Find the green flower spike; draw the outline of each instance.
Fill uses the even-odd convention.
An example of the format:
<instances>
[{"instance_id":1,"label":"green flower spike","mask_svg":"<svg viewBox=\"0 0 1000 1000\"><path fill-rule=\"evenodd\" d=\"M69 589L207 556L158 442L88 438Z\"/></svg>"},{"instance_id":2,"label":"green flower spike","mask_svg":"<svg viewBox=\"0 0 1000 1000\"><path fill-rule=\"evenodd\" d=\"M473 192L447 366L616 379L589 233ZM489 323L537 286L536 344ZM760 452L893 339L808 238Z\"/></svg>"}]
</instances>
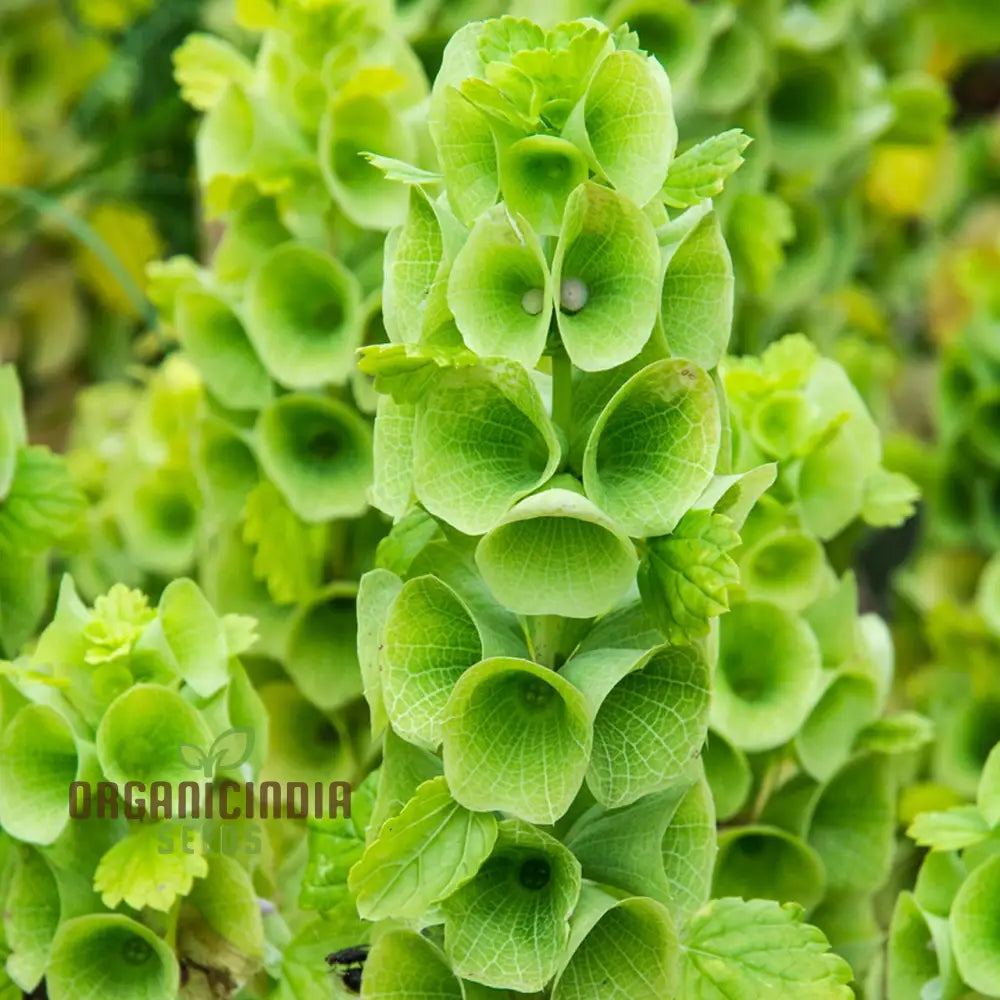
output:
<instances>
[{"instance_id":1,"label":"green flower spike","mask_svg":"<svg viewBox=\"0 0 1000 1000\"><path fill-rule=\"evenodd\" d=\"M247 286L246 312L248 333L265 367L281 384L298 389L346 382L353 368L355 349L361 344L360 295L357 279L336 260L311 248L296 244L284 244L271 251L260 263L251 276Z\"/></svg>"},{"instance_id":2,"label":"green flower spike","mask_svg":"<svg viewBox=\"0 0 1000 1000\"><path fill-rule=\"evenodd\" d=\"M292 394L279 398L259 415L255 432L258 458L265 472L278 488L296 514L309 523L341 517L357 517L367 508L367 491L372 477L371 432L367 423L344 404L331 399L303 394Z\"/></svg>"}]
</instances>

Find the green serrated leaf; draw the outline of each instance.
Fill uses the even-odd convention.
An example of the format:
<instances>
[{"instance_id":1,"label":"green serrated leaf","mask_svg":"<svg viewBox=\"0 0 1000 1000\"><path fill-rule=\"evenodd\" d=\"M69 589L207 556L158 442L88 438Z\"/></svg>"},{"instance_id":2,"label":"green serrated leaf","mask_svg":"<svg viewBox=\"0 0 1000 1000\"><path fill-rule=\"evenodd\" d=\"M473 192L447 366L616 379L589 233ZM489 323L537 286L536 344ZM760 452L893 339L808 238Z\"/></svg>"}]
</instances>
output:
<instances>
[{"instance_id":1,"label":"green serrated leaf","mask_svg":"<svg viewBox=\"0 0 1000 1000\"><path fill-rule=\"evenodd\" d=\"M728 517L706 510L692 510L685 514L672 533L649 541L638 575L638 584L647 612L664 634L673 642L691 641L708 633L710 620L729 609L728 588L738 583L739 575L736 563L728 553L739 545L740 539Z\"/></svg>"},{"instance_id":2,"label":"green serrated leaf","mask_svg":"<svg viewBox=\"0 0 1000 1000\"><path fill-rule=\"evenodd\" d=\"M725 182L744 162L743 153L753 140L740 129L731 129L702 141L688 149L672 161L661 191L662 198L668 205L678 208L690 207L708 198L715 197L722 193Z\"/></svg>"},{"instance_id":3,"label":"green serrated leaf","mask_svg":"<svg viewBox=\"0 0 1000 1000\"><path fill-rule=\"evenodd\" d=\"M693 916L683 937L681 992L686 1000L722 1000L727 997L782 1000L849 1000L853 995L849 985L854 976L847 963L829 950L829 944L820 930L804 922L801 906L762 900L745 900L729 898L713 901Z\"/></svg>"}]
</instances>

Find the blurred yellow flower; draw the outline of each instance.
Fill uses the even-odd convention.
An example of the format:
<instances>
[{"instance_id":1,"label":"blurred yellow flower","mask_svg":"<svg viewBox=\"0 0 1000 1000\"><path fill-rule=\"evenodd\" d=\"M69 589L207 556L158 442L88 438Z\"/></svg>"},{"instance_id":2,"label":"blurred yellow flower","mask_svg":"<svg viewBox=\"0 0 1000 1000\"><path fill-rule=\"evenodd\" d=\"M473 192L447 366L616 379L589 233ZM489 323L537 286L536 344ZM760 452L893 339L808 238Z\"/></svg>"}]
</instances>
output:
<instances>
[{"instance_id":1,"label":"blurred yellow flower","mask_svg":"<svg viewBox=\"0 0 1000 1000\"><path fill-rule=\"evenodd\" d=\"M130 205L103 204L94 209L86 219L91 227L117 257L125 270L141 291L146 285L145 267L148 263L163 256L165 247L151 217L142 210ZM81 279L100 301L111 310L132 317L138 317L135 305L119 281L90 248L83 248L79 262L79 271Z\"/></svg>"}]
</instances>

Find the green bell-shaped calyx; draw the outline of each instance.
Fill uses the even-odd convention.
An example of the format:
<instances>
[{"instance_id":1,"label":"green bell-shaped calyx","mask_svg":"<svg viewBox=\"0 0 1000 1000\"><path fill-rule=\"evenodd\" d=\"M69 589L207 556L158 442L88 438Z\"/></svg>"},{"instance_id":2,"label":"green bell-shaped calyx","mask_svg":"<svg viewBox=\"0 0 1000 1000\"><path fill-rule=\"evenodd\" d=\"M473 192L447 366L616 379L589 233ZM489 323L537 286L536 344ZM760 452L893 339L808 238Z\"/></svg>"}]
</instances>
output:
<instances>
[{"instance_id":1,"label":"green bell-shaped calyx","mask_svg":"<svg viewBox=\"0 0 1000 1000\"><path fill-rule=\"evenodd\" d=\"M153 684L136 684L120 695L107 709L98 728L96 742L98 760L105 775L122 787L129 781L137 781L149 786L153 781L170 782L175 796L177 783L188 780L202 780L206 777L195 762L199 752L204 756L213 741L205 719L188 700L166 687ZM182 755L182 747L195 748L194 757Z\"/></svg>"},{"instance_id":2,"label":"green bell-shaped calyx","mask_svg":"<svg viewBox=\"0 0 1000 1000\"><path fill-rule=\"evenodd\" d=\"M573 364L585 371L598 371L620 365L637 355L651 335L659 305L662 277L658 244L653 225L636 203L616 191L588 182L577 187L568 199L552 268L552 292L558 296L557 320L562 342Z\"/></svg>"},{"instance_id":3,"label":"green bell-shaped calyx","mask_svg":"<svg viewBox=\"0 0 1000 1000\"><path fill-rule=\"evenodd\" d=\"M673 116L670 83L666 74L657 60L637 51L620 50L608 54L600 63L590 81L586 94L567 124L567 134L579 140L588 153L596 170L610 181L617 190L639 205L645 205L657 194L665 179L677 143L677 131Z\"/></svg>"},{"instance_id":4,"label":"green bell-shaped calyx","mask_svg":"<svg viewBox=\"0 0 1000 1000\"><path fill-rule=\"evenodd\" d=\"M61 925L54 939L46 975L46 989L51 1000L74 1000L82 995L99 995L114 1000L171 1000L177 995L180 978L178 964L170 947L145 926L126 916L115 914L91 914L70 919Z\"/></svg>"},{"instance_id":5,"label":"green bell-shaped calyx","mask_svg":"<svg viewBox=\"0 0 1000 1000\"><path fill-rule=\"evenodd\" d=\"M618 899L594 885L585 882L572 918L568 959L553 984L552 1000L585 1000L598 991L611 1000L657 1000L676 994L679 969L679 941L670 911L660 903L642 896Z\"/></svg>"},{"instance_id":6,"label":"green bell-shaped calyx","mask_svg":"<svg viewBox=\"0 0 1000 1000\"><path fill-rule=\"evenodd\" d=\"M510 214L509 206L499 205L480 216L453 264L448 283L448 303L466 345L478 355L507 357L531 369L539 361L546 344L552 312L552 305L548 267L537 236L522 217Z\"/></svg>"},{"instance_id":7,"label":"green bell-shaped calyx","mask_svg":"<svg viewBox=\"0 0 1000 1000\"><path fill-rule=\"evenodd\" d=\"M822 899L826 886L825 872L819 855L801 839L782 829L765 826L746 826L730 829L720 835L712 891L715 897L741 897L745 899L772 899L778 902L795 902L810 911Z\"/></svg>"},{"instance_id":8,"label":"green bell-shaped calyx","mask_svg":"<svg viewBox=\"0 0 1000 1000\"><path fill-rule=\"evenodd\" d=\"M377 95L358 93L331 103L322 119L319 136L319 162L328 188L340 207L353 222L366 228L387 230L400 223L405 215L408 195L406 187L389 181L380 169L361 154L372 153L411 162L417 151L416 139L409 124L389 102Z\"/></svg>"},{"instance_id":9,"label":"green bell-shaped calyx","mask_svg":"<svg viewBox=\"0 0 1000 1000\"><path fill-rule=\"evenodd\" d=\"M176 302L174 323L183 346L199 370L209 389L225 406L235 409L257 409L267 404L272 396L273 389L270 377L257 355L238 316L221 298L204 291L189 288L179 294Z\"/></svg>"},{"instance_id":10,"label":"green bell-shaped calyx","mask_svg":"<svg viewBox=\"0 0 1000 1000\"><path fill-rule=\"evenodd\" d=\"M530 661L509 657L486 659L462 674L446 706L443 728L443 752L445 772L454 799L471 810L504 810L532 823L553 823L566 812L583 782L592 748L591 720L583 694L561 676Z\"/></svg>"},{"instance_id":11,"label":"green bell-shaped calyx","mask_svg":"<svg viewBox=\"0 0 1000 1000\"><path fill-rule=\"evenodd\" d=\"M344 404L329 398L302 394L292 394L279 398L260 414L255 431L258 458L264 470L294 510L304 521L315 522L340 517L358 516L367 506L367 491L372 477L372 444L370 427L360 416Z\"/></svg>"},{"instance_id":12,"label":"green bell-shaped calyx","mask_svg":"<svg viewBox=\"0 0 1000 1000\"><path fill-rule=\"evenodd\" d=\"M716 392L710 377L696 365L676 358L654 362L631 377L604 408L592 429L583 458L583 480L587 495L633 537L662 535L672 531L708 485L717 461L721 432Z\"/></svg>"},{"instance_id":13,"label":"green bell-shaped calyx","mask_svg":"<svg viewBox=\"0 0 1000 1000\"><path fill-rule=\"evenodd\" d=\"M556 972L569 939L569 917L581 892L580 864L559 841L519 820L503 820L498 823L498 836L493 850L474 878L442 903L445 920L445 949L458 975L495 988L530 992L542 989Z\"/></svg>"},{"instance_id":14,"label":"green bell-shaped calyx","mask_svg":"<svg viewBox=\"0 0 1000 1000\"><path fill-rule=\"evenodd\" d=\"M585 877L630 893L655 899L670 909L678 925L708 900L716 848L715 816L711 793L704 780L698 779L642 798L627 806L610 810L599 804L584 812L565 835L565 842L581 863Z\"/></svg>"},{"instance_id":15,"label":"green bell-shaped calyx","mask_svg":"<svg viewBox=\"0 0 1000 1000\"><path fill-rule=\"evenodd\" d=\"M382 694L388 717L395 731L412 742L434 749L440 744L445 710L454 685L466 670L483 658L483 639L466 603L444 582L430 575L417 577L406 582L393 601L381 631L379 657Z\"/></svg>"},{"instance_id":16,"label":"green bell-shaped calyx","mask_svg":"<svg viewBox=\"0 0 1000 1000\"><path fill-rule=\"evenodd\" d=\"M500 177L503 202L509 211L523 216L538 233L544 236L559 235L567 199L577 186L588 179L588 169L585 157L574 144L564 139L548 135L536 135L519 139L503 150L500 157Z\"/></svg>"},{"instance_id":17,"label":"green bell-shaped calyx","mask_svg":"<svg viewBox=\"0 0 1000 1000\"><path fill-rule=\"evenodd\" d=\"M735 745L745 750L758 751L781 745L798 732L818 696L820 653L815 637L805 623L775 605L763 602L751 602L735 606L720 622L719 660L715 671L711 720L713 726Z\"/></svg>"},{"instance_id":18,"label":"green bell-shaped calyx","mask_svg":"<svg viewBox=\"0 0 1000 1000\"><path fill-rule=\"evenodd\" d=\"M248 282L245 308L248 334L265 367L282 384L295 389L345 383L354 365L354 351L361 344L360 293L356 277L335 259L303 245L289 243L278 246L260 262Z\"/></svg>"},{"instance_id":19,"label":"green bell-shaped calyx","mask_svg":"<svg viewBox=\"0 0 1000 1000\"><path fill-rule=\"evenodd\" d=\"M386 998L394 996L405 996L414 1000L471 1000L471 995L452 971L446 956L426 937L414 931L403 929L386 929L374 942L364 964L363 979L364 995L373 998Z\"/></svg>"},{"instance_id":20,"label":"green bell-shaped calyx","mask_svg":"<svg viewBox=\"0 0 1000 1000\"><path fill-rule=\"evenodd\" d=\"M520 614L538 615L553 614L571 618L587 618L609 611L625 594L635 578L637 559L634 546L615 523L584 497L574 491L553 486L519 502L481 540L476 550L476 560L484 579L497 600L508 609Z\"/></svg>"},{"instance_id":21,"label":"green bell-shaped calyx","mask_svg":"<svg viewBox=\"0 0 1000 1000\"><path fill-rule=\"evenodd\" d=\"M26 704L15 713L0 737L0 822L9 834L29 843L50 844L61 834L69 821L70 784L93 777L93 746L77 738L66 714L46 704Z\"/></svg>"},{"instance_id":22,"label":"green bell-shaped calyx","mask_svg":"<svg viewBox=\"0 0 1000 1000\"><path fill-rule=\"evenodd\" d=\"M559 672L583 692L594 714L594 744L586 781L598 802L612 808L629 804L640 797L689 779L691 767L706 737L709 702L709 667L703 655L691 646L661 646L645 653L616 649L596 650L575 655Z\"/></svg>"},{"instance_id":23,"label":"green bell-shaped calyx","mask_svg":"<svg viewBox=\"0 0 1000 1000\"><path fill-rule=\"evenodd\" d=\"M559 442L538 391L524 368L511 362L445 370L418 404L413 439L413 486L417 497L428 510L468 534L480 534L492 527L517 499L538 488L555 472L560 456Z\"/></svg>"}]
</instances>

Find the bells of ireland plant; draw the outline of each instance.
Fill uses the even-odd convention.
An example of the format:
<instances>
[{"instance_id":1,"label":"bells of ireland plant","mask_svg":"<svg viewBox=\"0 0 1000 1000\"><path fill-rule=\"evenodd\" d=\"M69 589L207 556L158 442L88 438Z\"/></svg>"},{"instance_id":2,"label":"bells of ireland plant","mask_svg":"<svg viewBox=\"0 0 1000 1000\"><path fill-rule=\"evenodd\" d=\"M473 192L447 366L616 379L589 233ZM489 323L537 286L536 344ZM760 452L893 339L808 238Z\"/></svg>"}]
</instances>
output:
<instances>
[{"instance_id":1,"label":"bells of ireland plant","mask_svg":"<svg viewBox=\"0 0 1000 1000\"><path fill-rule=\"evenodd\" d=\"M893 834L894 773L876 721L886 701L892 666L884 625L858 618L853 580L832 571L822 542L851 521L899 521L910 509L909 481L886 483L875 426L839 367L805 355L795 337L770 356L759 392L740 380L756 362L725 359L734 295L731 259L709 196L721 191L747 143L734 133L677 156L669 77L633 33L588 19L548 26L508 17L465 25L448 42L426 113L441 173L385 162L386 173L409 187L406 216L386 239L384 305L389 344L365 347L360 365L377 390L372 500L394 520L358 590L358 660L380 758L366 827L313 823L301 904L333 913L354 905L368 949L361 995L476 997L511 991L553 998L803 997L847 1000L854 972L806 911L847 940L888 871ZM774 408L766 450L750 436L743 393ZM832 481L825 447L856 451L850 482Z\"/></svg>"},{"instance_id":2,"label":"bells of ireland plant","mask_svg":"<svg viewBox=\"0 0 1000 1000\"><path fill-rule=\"evenodd\" d=\"M175 1000L182 981L201 978L243 986L264 968L265 943L258 890L274 881L273 860L247 850L246 819L225 819L219 787L225 780L228 801L252 802L269 744L269 714L239 659L255 642L253 619L217 615L193 580L179 577L167 586L154 606L144 594L119 583L88 605L69 576L62 578L54 614L29 651L5 666L0 681L0 857L5 989L66 1000L87 996ZM255 888L248 856L263 882Z\"/></svg>"}]
</instances>

